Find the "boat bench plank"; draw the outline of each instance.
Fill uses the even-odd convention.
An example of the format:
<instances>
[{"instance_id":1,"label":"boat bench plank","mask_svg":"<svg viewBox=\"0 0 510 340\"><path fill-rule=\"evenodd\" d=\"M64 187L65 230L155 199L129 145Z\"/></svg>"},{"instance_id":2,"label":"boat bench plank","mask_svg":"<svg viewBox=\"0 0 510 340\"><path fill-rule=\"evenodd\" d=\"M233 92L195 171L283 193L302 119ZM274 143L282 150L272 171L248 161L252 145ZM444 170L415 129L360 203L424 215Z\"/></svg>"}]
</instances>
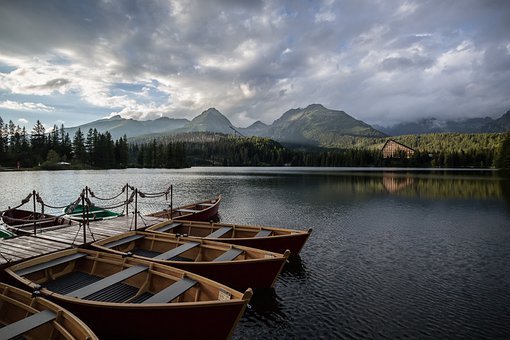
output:
<instances>
[{"instance_id":1,"label":"boat bench plank","mask_svg":"<svg viewBox=\"0 0 510 340\"><path fill-rule=\"evenodd\" d=\"M154 257L154 259L163 260L170 260L175 257L199 245L201 243L195 242L188 242L161 254Z\"/></svg>"},{"instance_id":2,"label":"boat bench plank","mask_svg":"<svg viewBox=\"0 0 510 340\"><path fill-rule=\"evenodd\" d=\"M166 288L151 297L142 303L166 303L170 302L187 291L189 289L198 283L198 282L189 278L183 278Z\"/></svg>"},{"instance_id":3,"label":"boat bench plank","mask_svg":"<svg viewBox=\"0 0 510 340\"><path fill-rule=\"evenodd\" d=\"M259 237L265 237L269 236L272 232L271 230L263 229L259 231L254 237L258 238Z\"/></svg>"},{"instance_id":4,"label":"boat bench plank","mask_svg":"<svg viewBox=\"0 0 510 340\"><path fill-rule=\"evenodd\" d=\"M225 226L220 228L219 229L204 238L210 239L211 238L219 238L230 231L231 229L232 231L232 227Z\"/></svg>"},{"instance_id":5,"label":"boat bench plank","mask_svg":"<svg viewBox=\"0 0 510 340\"><path fill-rule=\"evenodd\" d=\"M145 237L144 235L135 234L128 237L123 238L115 241L110 242L104 245L103 246L107 248L112 248L129 243L131 242Z\"/></svg>"},{"instance_id":6,"label":"boat bench plank","mask_svg":"<svg viewBox=\"0 0 510 340\"><path fill-rule=\"evenodd\" d=\"M148 269L149 267L141 265L136 265L106 277L100 280L89 285L71 292L65 295L76 297L79 298L84 298L106 288L122 281L144 271Z\"/></svg>"},{"instance_id":7,"label":"boat bench plank","mask_svg":"<svg viewBox=\"0 0 510 340\"><path fill-rule=\"evenodd\" d=\"M9 339L17 337L31 330L55 319L56 319L57 314L49 310L44 310L25 318L10 324L0 329L0 339Z\"/></svg>"},{"instance_id":8,"label":"boat bench plank","mask_svg":"<svg viewBox=\"0 0 510 340\"><path fill-rule=\"evenodd\" d=\"M196 205L202 206L209 207L216 205L212 203L200 203Z\"/></svg>"},{"instance_id":9,"label":"boat bench plank","mask_svg":"<svg viewBox=\"0 0 510 340\"><path fill-rule=\"evenodd\" d=\"M182 223L173 223L169 224L157 229L157 231L164 232L168 231L174 228L178 227L182 225Z\"/></svg>"},{"instance_id":10,"label":"boat bench plank","mask_svg":"<svg viewBox=\"0 0 510 340\"><path fill-rule=\"evenodd\" d=\"M202 210L188 209L183 208L179 209L176 209L177 212L192 213L197 213L201 211Z\"/></svg>"},{"instance_id":11,"label":"boat bench plank","mask_svg":"<svg viewBox=\"0 0 510 340\"><path fill-rule=\"evenodd\" d=\"M26 268L21 269L15 272L22 277L23 276L42 270L62 264L76 260L83 257L88 255L85 253L76 253L62 257L57 258L53 260Z\"/></svg>"},{"instance_id":12,"label":"boat bench plank","mask_svg":"<svg viewBox=\"0 0 510 340\"><path fill-rule=\"evenodd\" d=\"M232 248L219 256L212 261L214 262L227 261L231 261L244 252L243 250L235 248Z\"/></svg>"}]
</instances>

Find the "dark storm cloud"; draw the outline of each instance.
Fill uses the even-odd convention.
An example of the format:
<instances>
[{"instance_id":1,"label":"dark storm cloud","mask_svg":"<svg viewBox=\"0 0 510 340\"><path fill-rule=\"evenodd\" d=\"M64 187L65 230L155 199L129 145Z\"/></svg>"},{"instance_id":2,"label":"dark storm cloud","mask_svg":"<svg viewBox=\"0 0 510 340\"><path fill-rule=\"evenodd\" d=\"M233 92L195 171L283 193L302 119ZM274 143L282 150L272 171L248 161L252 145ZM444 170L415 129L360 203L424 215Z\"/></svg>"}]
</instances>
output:
<instances>
[{"instance_id":1,"label":"dark storm cloud","mask_svg":"<svg viewBox=\"0 0 510 340\"><path fill-rule=\"evenodd\" d=\"M14 71L0 74L0 89L6 93L33 95L52 95L65 102L67 94L79 95L84 105L106 109L127 117L152 118L163 115L191 117L212 106L216 107L238 125L245 126L258 119L270 123L288 109L315 103L342 110L368 122L382 124L431 116L450 118L499 114L510 108L507 85L510 81L510 1L447 0L417 1L242 1L226 0L204 1L20 1L3 2L0 12L0 65L7 69L14 67ZM117 84L130 84L143 90L134 92L118 90Z\"/></svg>"}]
</instances>

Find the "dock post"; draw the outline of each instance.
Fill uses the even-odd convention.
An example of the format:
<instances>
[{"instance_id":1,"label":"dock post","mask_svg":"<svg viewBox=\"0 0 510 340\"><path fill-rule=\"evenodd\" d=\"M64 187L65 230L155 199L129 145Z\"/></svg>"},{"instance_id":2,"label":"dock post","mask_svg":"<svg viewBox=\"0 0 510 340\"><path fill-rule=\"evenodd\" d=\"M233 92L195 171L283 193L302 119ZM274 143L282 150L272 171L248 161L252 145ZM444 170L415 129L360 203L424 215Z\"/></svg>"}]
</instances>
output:
<instances>
[{"instance_id":1,"label":"dock post","mask_svg":"<svg viewBox=\"0 0 510 340\"><path fill-rule=\"evenodd\" d=\"M86 244L86 222L85 217L88 212L84 211L87 209L88 210L85 205L85 198L86 192L88 188L86 187L84 191L82 191L82 196L81 194L82 202L82 216L83 234L84 244Z\"/></svg>"},{"instance_id":2,"label":"dock post","mask_svg":"<svg viewBox=\"0 0 510 340\"><path fill-rule=\"evenodd\" d=\"M129 185L127 182L125 186L126 192L126 216L129 216Z\"/></svg>"},{"instance_id":3,"label":"dock post","mask_svg":"<svg viewBox=\"0 0 510 340\"><path fill-rule=\"evenodd\" d=\"M36 234L37 225L36 218L37 215L36 210L36 192L34 189L32 193L33 201L33 220L34 220L33 225L33 229L34 237Z\"/></svg>"},{"instance_id":4,"label":"dock post","mask_svg":"<svg viewBox=\"0 0 510 340\"><path fill-rule=\"evenodd\" d=\"M135 213L134 211L135 217L135 223L134 221L135 232L137 229L137 219L138 213L137 204L138 190L139 189L135 188Z\"/></svg>"},{"instance_id":5,"label":"dock post","mask_svg":"<svg viewBox=\"0 0 510 340\"><path fill-rule=\"evenodd\" d=\"M173 185L170 185L170 218L172 217L173 205Z\"/></svg>"}]
</instances>

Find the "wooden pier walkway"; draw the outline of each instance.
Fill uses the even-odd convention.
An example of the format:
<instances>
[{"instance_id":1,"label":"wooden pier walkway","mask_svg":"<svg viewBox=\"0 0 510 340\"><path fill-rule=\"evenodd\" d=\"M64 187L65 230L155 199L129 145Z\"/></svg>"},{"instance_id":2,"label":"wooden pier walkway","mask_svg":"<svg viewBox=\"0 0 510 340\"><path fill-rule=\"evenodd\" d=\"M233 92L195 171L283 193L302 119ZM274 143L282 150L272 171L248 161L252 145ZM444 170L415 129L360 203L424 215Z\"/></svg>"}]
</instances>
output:
<instances>
[{"instance_id":1,"label":"wooden pier walkway","mask_svg":"<svg viewBox=\"0 0 510 340\"><path fill-rule=\"evenodd\" d=\"M84 238L83 226L77 223L58 229L43 231L38 231L37 235L23 236L2 240L0 240L0 268L2 268L27 259L65 249L76 247L85 246L96 241L132 230L135 230L134 221L132 216L123 216L112 219L90 222L89 226L85 228L86 233ZM137 229L142 230L155 224L166 220L167 219L145 216L140 216L137 221Z\"/></svg>"}]
</instances>

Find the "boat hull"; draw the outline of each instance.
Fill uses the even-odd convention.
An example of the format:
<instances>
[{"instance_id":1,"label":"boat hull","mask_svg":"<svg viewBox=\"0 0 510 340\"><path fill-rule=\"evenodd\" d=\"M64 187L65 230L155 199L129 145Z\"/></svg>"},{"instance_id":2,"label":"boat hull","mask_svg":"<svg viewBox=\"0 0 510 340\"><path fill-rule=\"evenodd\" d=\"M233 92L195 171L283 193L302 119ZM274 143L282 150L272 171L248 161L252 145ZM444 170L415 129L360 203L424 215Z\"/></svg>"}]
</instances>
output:
<instances>
[{"instance_id":1,"label":"boat hull","mask_svg":"<svg viewBox=\"0 0 510 340\"><path fill-rule=\"evenodd\" d=\"M34 219L34 213L35 212L21 209L6 210L2 215L3 222L16 232L22 234L33 233L34 225L36 229L41 229L62 226L72 223L70 220L52 215L46 214L36 213ZM35 222L34 220L40 220Z\"/></svg>"},{"instance_id":2,"label":"boat hull","mask_svg":"<svg viewBox=\"0 0 510 340\"><path fill-rule=\"evenodd\" d=\"M279 274L285 263L286 258L280 258L266 261L235 261L219 263L191 263L176 261L169 261L168 264L177 268L195 273L199 275L207 277L211 279L222 283L230 287L241 290L249 288L269 288L273 287Z\"/></svg>"},{"instance_id":3,"label":"boat hull","mask_svg":"<svg viewBox=\"0 0 510 340\"><path fill-rule=\"evenodd\" d=\"M121 214L111 211L96 207L89 207L88 213L83 214L83 205L78 205L73 209L72 213L67 213L70 207L70 206L66 207L63 211L66 215L66 217L73 220L82 221L84 218L93 221L109 219L115 218L121 216Z\"/></svg>"},{"instance_id":4,"label":"boat hull","mask_svg":"<svg viewBox=\"0 0 510 340\"><path fill-rule=\"evenodd\" d=\"M94 340L98 338L84 322L60 306L40 297L33 297L31 293L0 282L0 324L5 325L11 325L32 316L39 312L48 311L60 315L53 321L47 322L31 330L19 334L19 337L30 339L87 339Z\"/></svg>"},{"instance_id":5,"label":"boat hull","mask_svg":"<svg viewBox=\"0 0 510 340\"><path fill-rule=\"evenodd\" d=\"M203 276L238 290L245 290L249 288L269 288L273 287L279 274L283 268L289 256L290 252L277 253L248 247L238 246L233 247L224 243L205 240L199 240L192 238L144 232L131 232L118 235L95 242L91 245L99 250L125 256L129 254L134 257L167 265ZM173 255L168 259L157 258L161 253L174 251ZM177 254L174 250L192 243L197 244ZM233 251L235 255L223 257L228 251Z\"/></svg>"},{"instance_id":6,"label":"boat hull","mask_svg":"<svg viewBox=\"0 0 510 340\"><path fill-rule=\"evenodd\" d=\"M97 336L101 339L161 339L165 338L186 339L225 339L231 336L232 326L243 312L245 307L244 303L204 306L167 308L158 306L147 308L136 308L137 306L129 306L113 307L106 304L92 304L65 301L54 297L54 301L71 311L91 327Z\"/></svg>"},{"instance_id":7,"label":"boat hull","mask_svg":"<svg viewBox=\"0 0 510 340\"><path fill-rule=\"evenodd\" d=\"M224 339L229 337L240 318L252 294L249 288L244 294L206 278L174 268L160 264L133 258L82 249L72 249L46 255L20 263L6 269L5 272L22 285L33 291L37 290L43 296L57 303L82 319L101 339L113 339L200 338ZM173 295L170 291L180 290L173 285L185 284L185 280L193 282L191 286ZM143 296L146 296L137 302L128 302Z\"/></svg>"},{"instance_id":8,"label":"boat hull","mask_svg":"<svg viewBox=\"0 0 510 340\"><path fill-rule=\"evenodd\" d=\"M172 233L178 235L184 235L191 238L196 238L237 245L261 249L282 254L288 249L292 256L298 255L311 234L312 228L307 231L272 227L229 224L227 223L211 223L183 220L175 220L175 222L164 222L151 226L145 230L149 232L162 233ZM178 226L171 228L166 228L170 224L177 224ZM264 236L258 234L263 232L269 233ZM228 231L221 233L221 229L228 229ZM218 231L220 234L214 236Z\"/></svg>"},{"instance_id":9,"label":"boat hull","mask_svg":"<svg viewBox=\"0 0 510 340\"><path fill-rule=\"evenodd\" d=\"M298 255L309 237L310 233L306 233L304 234L298 234L269 237L253 238L220 238L215 240L217 241L229 244L233 244L266 250L278 253L283 253L288 249L292 255Z\"/></svg>"},{"instance_id":10,"label":"boat hull","mask_svg":"<svg viewBox=\"0 0 510 340\"><path fill-rule=\"evenodd\" d=\"M185 205L172 209L172 211L168 210L163 210L148 215L150 216L178 220L183 219L193 221L207 221L215 220L218 214L219 210L220 203L222 198L221 195L216 198L196 203ZM197 212L187 212L187 210L193 210ZM208 204L206 206L202 204Z\"/></svg>"}]
</instances>

